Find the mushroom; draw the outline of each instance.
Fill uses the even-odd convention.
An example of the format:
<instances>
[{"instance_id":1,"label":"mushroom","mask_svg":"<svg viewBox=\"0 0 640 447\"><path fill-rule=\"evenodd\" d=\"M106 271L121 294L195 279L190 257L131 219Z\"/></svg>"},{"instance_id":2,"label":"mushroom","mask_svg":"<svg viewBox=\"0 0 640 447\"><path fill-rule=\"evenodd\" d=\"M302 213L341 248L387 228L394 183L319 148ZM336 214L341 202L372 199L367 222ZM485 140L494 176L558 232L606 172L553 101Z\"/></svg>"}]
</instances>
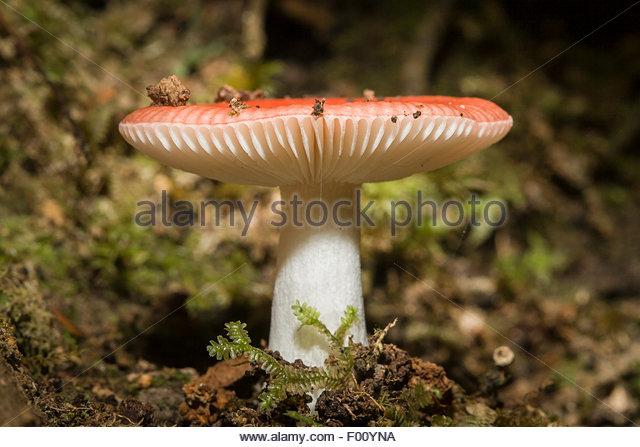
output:
<instances>
[{"instance_id":1,"label":"mushroom","mask_svg":"<svg viewBox=\"0 0 640 447\"><path fill-rule=\"evenodd\" d=\"M433 96L418 97L391 97L372 100L337 98L323 100L305 99L258 99L244 103L242 108L225 103L182 106L151 106L135 111L123 119L119 127L120 133L135 148L165 164L224 182L279 187L284 205L281 209L291 218L281 228L271 316L269 347L290 361L298 359L311 366L322 366L329 350L328 343L311 328L301 327L290 307L298 300L317 308L325 325L333 332L340 324L340 319L348 305L354 306L360 318L350 333L354 342L367 343L362 291L360 257L360 226L355 218L359 213L356 192L362 183L396 180L417 173L436 169L464 158L500 140L512 127L512 118L494 103L482 99ZM338 216L320 225L296 225L291 216L296 201L307 204L308 222L319 222L325 210L315 200L321 200L329 212L336 211Z\"/></svg>"}]
</instances>

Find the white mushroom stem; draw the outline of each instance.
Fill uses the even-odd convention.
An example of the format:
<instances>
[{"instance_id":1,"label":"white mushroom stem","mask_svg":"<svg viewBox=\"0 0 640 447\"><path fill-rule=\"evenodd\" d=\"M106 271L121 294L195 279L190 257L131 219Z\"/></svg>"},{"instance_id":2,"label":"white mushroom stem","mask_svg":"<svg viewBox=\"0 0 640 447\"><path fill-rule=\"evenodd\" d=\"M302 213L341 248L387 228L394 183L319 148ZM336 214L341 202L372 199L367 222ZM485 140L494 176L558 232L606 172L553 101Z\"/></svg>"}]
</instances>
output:
<instances>
[{"instance_id":1,"label":"white mushroom stem","mask_svg":"<svg viewBox=\"0 0 640 447\"><path fill-rule=\"evenodd\" d=\"M367 341L362 290L360 256L360 231L356 218L357 214L355 192L358 185L333 183L320 185L297 185L281 187L281 199L286 204L276 209L283 209L288 221L280 230L277 270L272 308L269 348L280 352L284 359L291 361L301 359L307 366L322 366L329 353L329 346L325 337L319 334L316 328L302 326L292 312L292 306L298 300L314 307L320 312L320 319L332 332L337 329L348 305L356 307L359 320L346 336L353 335L353 341L363 343ZM303 226L296 226L293 221L294 206L291 201L301 201L297 206L297 221ZM325 214L319 202L323 203L327 212L327 222L318 226ZM352 225L343 225L348 222Z\"/></svg>"}]
</instances>

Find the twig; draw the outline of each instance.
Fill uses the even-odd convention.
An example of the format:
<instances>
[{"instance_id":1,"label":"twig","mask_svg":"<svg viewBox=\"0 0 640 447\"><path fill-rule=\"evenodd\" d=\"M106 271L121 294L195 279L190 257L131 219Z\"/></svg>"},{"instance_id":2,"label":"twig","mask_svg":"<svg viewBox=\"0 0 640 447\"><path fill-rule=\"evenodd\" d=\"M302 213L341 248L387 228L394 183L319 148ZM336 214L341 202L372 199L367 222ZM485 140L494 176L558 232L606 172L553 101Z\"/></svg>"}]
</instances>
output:
<instances>
[{"instance_id":1,"label":"twig","mask_svg":"<svg viewBox=\"0 0 640 447\"><path fill-rule=\"evenodd\" d=\"M397 323L398 319L396 318L387 325L384 329L376 331L372 341L373 341L372 345L376 351L380 351L381 349L382 340L384 339L390 329L394 327Z\"/></svg>"},{"instance_id":2,"label":"twig","mask_svg":"<svg viewBox=\"0 0 640 447\"><path fill-rule=\"evenodd\" d=\"M357 417L350 408L348 404L344 404L344 407L350 415L354 421L358 418Z\"/></svg>"},{"instance_id":3,"label":"twig","mask_svg":"<svg viewBox=\"0 0 640 447\"><path fill-rule=\"evenodd\" d=\"M118 412L117 417L122 418L126 420L134 426L141 426L141 422L143 421L143 418L137 423L133 421L127 417L119 413Z\"/></svg>"},{"instance_id":4,"label":"twig","mask_svg":"<svg viewBox=\"0 0 640 447\"><path fill-rule=\"evenodd\" d=\"M367 397L384 413L385 409L383 406L368 393L367 392L362 390L358 390L358 393Z\"/></svg>"}]
</instances>

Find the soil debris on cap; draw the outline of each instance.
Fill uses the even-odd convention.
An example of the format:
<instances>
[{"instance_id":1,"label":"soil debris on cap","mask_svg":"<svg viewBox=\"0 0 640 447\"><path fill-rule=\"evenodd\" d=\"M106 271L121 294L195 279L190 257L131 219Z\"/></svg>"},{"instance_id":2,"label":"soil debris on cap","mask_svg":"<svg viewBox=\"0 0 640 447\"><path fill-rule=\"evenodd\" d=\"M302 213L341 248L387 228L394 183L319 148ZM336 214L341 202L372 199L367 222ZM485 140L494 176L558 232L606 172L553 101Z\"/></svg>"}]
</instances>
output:
<instances>
[{"instance_id":1,"label":"soil debris on cap","mask_svg":"<svg viewBox=\"0 0 640 447\"><path fill-rule=\"evenodd\" d=\"M391 119L392 123L397 123L398 117L396 116L392 116Z\"/></svg>"},{"instance_id":2,"label":"soil debris on cap","mask_svg":"<svg viewBox=\"0 0 640 447\"><path fill-rule=\"evenodd\" d=\"M315 99L315 103L313 107L313 110L311 114L316 117L319 117L323 115L324 111L324 104L326 100L324 97L322 100Z\"/></svg>"},{"instance_id":3,"label":"soil debris on cap","mask_svg":"<svg viewBox=\"0 0 640 447\"><path fill-rule=\"evenodd\" d=\"M188 89L175 74L163 79L155 85L146 86L147 94L153 102L152 105L157 106L184 106L190 100L190 89Z\"/></svg>"},{"instance_id":4,"label":"soil debris on cap","mask_svg":"<svg viewBox=\"0 0 640 447\"><path fill-rule=\"evenodd\" d=\"M414 119L416 119L420 116L422 112L421 111L417 111L412 114L412 115Z\"/></svg>"},{"instance_id":5,"label":"soil debris on cap","mask_svg":"<svg viewBox=\"0 0 640 447\"><path fill-rule=\"evenodd\" d=\"M229 103L229 107L231 110L229 113L230 116L237 116L242 110L251 107L240 100L236 98L232 98Z\"/></svg>"},{"instance_id":6,"label":"soil debris on cap","mask_svg":"<svg viewBox=\"0 0 640 447\"><path fill-rule=\"evenodd\" d=\"M363 91L363 95L365 99L366 102L372 101L377 98L375 96L375 91L371 89L364 89Z\"/></svg>"},{"instance_id":7,"label":"soil debris on cap","mask_svg":"<svg viewBox=\"0 0 640 447\"><path fill-rule=\"evenodd\" d=\"M227 84L223 84L219 89L216 95L214 102L230 102L234 99L241 101L247 101L260 99L264 99L266 95L264 91L259 89L252 91L237 89Z\"/></svg>"}]
</instances>

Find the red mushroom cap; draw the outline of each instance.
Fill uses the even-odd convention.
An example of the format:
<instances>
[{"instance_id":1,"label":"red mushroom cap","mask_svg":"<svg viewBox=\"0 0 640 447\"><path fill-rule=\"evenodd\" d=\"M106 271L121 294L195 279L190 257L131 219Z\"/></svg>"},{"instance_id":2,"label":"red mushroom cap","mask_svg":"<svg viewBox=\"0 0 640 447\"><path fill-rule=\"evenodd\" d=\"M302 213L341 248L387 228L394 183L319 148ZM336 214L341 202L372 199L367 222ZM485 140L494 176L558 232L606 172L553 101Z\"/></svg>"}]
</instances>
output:
<instances>
[{"instance_id":1,"label":"red mushroom cap","mask_svg":"<svg viewBox=\"0 0 640 447\"><path fill-rule=\"evenodd\" d=\"M414 173L436 169L466 157L500 140L512 127L512 119L503 109L489 101L477 98L460 98L437 96L393 97L368 101L361 99L331 98L320 104L314 99L264 99L245 102L248 107L232 113L228 103L181 106L150 106L131 113L120 123L120 133L134 147L166 164L212 178L229 182L270 186L331 182L356 184L402 178Z\"/></svg>"}]
</instances>

